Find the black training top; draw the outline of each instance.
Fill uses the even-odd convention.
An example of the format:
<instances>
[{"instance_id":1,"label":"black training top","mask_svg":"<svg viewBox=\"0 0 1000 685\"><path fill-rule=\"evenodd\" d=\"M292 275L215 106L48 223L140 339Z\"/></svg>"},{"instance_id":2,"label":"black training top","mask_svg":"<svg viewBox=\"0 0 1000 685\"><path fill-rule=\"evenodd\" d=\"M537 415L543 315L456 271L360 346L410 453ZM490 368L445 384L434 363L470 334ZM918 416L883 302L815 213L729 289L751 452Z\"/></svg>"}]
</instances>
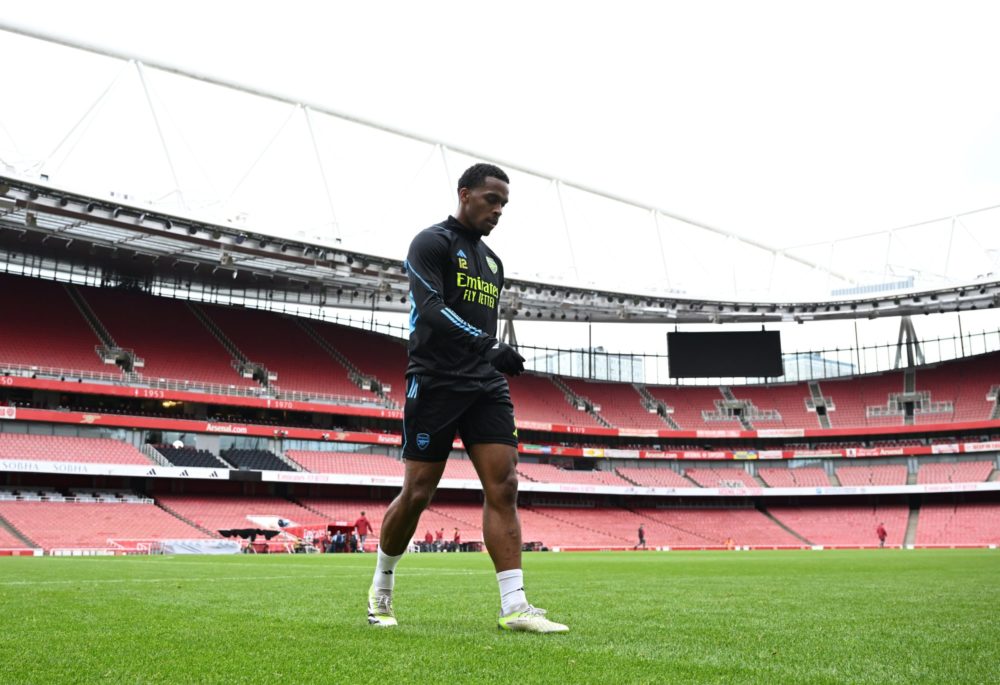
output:
<instances>
[{"instance_id":1,"label":"black training top","mask_svg":"<svg viewBox=\"0 0 1000 685\"><path fill-rule=\"evenodd\" d=\"M456 218L449 218L418 233L411 243L405 264L409 277L411 307L408 374L483 379L496 377L499 373L481 354L495 344L500 295L504 280L502 263L495 253L486 246L479 234L468 230Z\"/></svg>"}]
</instances>

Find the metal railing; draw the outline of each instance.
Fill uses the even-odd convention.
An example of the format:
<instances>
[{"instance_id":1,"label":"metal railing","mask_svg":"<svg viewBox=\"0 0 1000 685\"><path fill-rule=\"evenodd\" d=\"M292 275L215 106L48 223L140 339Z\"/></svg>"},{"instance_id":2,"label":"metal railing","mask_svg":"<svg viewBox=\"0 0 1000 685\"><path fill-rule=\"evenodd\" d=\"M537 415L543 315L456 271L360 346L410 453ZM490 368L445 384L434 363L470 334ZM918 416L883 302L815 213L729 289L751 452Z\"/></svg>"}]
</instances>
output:
<instances>
[{"instance_id":1,"label":"metal railing","mask_svg":"<svg viewBox=\"0 0 1000 685\"><path fill-rule=\"evenodd\" d=\"M526 368L533 372L603 381L657 385L680 384L715 385L734 385L814 381L878 373L896 370L897 343L887 343L872 346L832 348L783 354L785 375L773 378L751 377L731 377L680 379L672 377L669 372L669 356L665 354L607 352L599 349L571 349L520 345L519 350L526 358ZM919 342L923 352L925 364L933 364L1000 351L1000 330L984 331L957 336L927 339Z\"/></svg>"},{"instance_id":2,"label":"metal railing","mask_svg":"<svg viewBox=\"0 0 1000 685\"><path fill-rule=\"evenodd\" d=\"M131 387L142 387L154 390L171 390L237 397L248 397L358 406L372 406L383 407L383 403L375 399L369 401L355 396L299 391L284 391L277 387L271 389L260 387L215 384L189 380L159 378L152 379L139 374L133 374L133 381L120 374L114 374L62 367L56 367L0 362L0 374L27 378L38 377L58 379L81 379Z\"/></svg>"},{"instance_id":3,"label":"metal railing","mask_svg":"<svg viewBox=\"0 0 1000 685\"><path fill-rule=\"evenodd\" d=\"M0 362L0 374L24 377L64 378L83 379L119 384L123 382L124 378L121 372L115 373L110 373L51 366L33 365L4 362Z\"/></svg>"}]
</instances>

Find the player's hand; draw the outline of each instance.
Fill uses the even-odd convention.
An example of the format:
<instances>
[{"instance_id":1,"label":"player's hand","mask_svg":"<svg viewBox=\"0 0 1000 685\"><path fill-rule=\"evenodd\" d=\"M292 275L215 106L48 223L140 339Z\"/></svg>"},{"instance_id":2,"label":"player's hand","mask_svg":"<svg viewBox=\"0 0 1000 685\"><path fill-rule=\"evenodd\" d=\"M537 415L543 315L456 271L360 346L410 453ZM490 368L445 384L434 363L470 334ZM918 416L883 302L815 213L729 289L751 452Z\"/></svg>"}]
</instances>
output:
<instances>
[{"instance_id":1,"label":"player's hand","mask_svg":"<svg viewBox=\"0 0 1000 685\"><path fill-rule=\"evenodd\" d=\"M512 376L516 376L520 374L524 371L524 357L519 354L516 349L505 343L501 342L496 342L492 347L488 348L484 354L485 359L499 371Z\"/></svg>"}]
</instances>

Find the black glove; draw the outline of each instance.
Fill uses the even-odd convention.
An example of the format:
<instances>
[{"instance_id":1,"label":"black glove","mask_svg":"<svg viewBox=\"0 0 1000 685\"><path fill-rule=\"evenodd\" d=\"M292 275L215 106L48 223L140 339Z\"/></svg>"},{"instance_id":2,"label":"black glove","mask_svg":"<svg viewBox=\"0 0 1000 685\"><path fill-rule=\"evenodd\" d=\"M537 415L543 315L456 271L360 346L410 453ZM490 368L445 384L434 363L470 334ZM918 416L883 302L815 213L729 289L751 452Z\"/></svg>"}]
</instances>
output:
<instances>
[{"instance_id":1,"label":"black glove","mask_svg":"<svg viewBox=\"0 0 1000 685\"><path fill-rule=\"evenodd\" d=\"M519 354L516 349L505 343L501 342L495 342L492 346L486 349L483 353L484 358L500 372L512 376L516 376L520 374L524 371L524 357Z\"/></svg>"}]
</instances>

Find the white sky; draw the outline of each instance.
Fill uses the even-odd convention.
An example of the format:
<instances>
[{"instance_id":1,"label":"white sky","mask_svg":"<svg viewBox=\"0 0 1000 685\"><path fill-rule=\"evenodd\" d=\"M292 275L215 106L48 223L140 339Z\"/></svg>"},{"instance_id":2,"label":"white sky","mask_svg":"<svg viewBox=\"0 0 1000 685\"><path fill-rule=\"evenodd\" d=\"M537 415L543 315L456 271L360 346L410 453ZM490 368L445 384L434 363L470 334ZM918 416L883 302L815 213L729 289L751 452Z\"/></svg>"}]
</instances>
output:
<instances>
[{"instance_id":1,"label":"white sky","mask_svg":"<svg viewBox=\"0 0 1000 685\"><path fill-rule=\"evenodd\" d=\"M818 244L791 252L869 283L920 273L918 283L932 285L994 272L1000 253L1000 214L995 211L889 235L886 229L1000 204L1000 88L996 88L1000 5L988 2L503 2L152 2L36 0L4 6L0 25L37 30L196 73L212 75L362 118L625 197L779 248ZM451 180L471 160L329 118L311 119L327 182L319 176L305 116L301 111L147 69L145 76L189 209L226 215L246 209L253 229L289 235L330 236L334 223L346 246L400 257L412 233L453 210ZM654 223L650 214L563 188L561 201L547 180L512 174L512 204L491 242L514 275L655 292L672 289L744 299L824 296L837 284L823 274L769 257L675 222ZM0 59L7 65L0 115L0 161L17 168L45 169L56 183L130 191L144 199L171 200L174 185L135 70L122 63L0 32ZM82 126L73 128L111 82L117 84ZM875 231L875 238L830 242Z\"/></svg>"}]
</instances>

